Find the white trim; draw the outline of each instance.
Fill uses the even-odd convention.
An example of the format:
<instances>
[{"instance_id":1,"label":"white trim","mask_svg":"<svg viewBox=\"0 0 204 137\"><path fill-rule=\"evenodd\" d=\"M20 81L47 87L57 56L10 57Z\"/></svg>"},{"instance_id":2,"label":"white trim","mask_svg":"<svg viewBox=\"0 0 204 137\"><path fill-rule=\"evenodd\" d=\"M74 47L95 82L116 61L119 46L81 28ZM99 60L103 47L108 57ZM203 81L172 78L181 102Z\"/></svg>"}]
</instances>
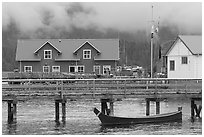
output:
<instances>
[{"instance_id":1,"label":"white trim","mask_svg":"<svg viewBox=\"0 0 204 137\"><path fill-rule=\"evenodd\" d=\"M188 65L188 61L189 60L188 57L189 56L181 56L181 65ZM188 59L186 60L187 62L185 63L183 63L183 58L184 58Z\"/></svg>"},{"instance_id":2,"label":"white trim","mask_svg":"<svg viewBox=\"0 0 204 137\"><path fill-rule=\"evenodd\" d=\"M77 65L76 68L77 68L77 72L79 72L79 71L78 67L83 67L83 72L80 73L86 72L85 71L85 66L83 65Z\"/></svg>"},{"instance_id":3,"label":"white trim","mask_svg":"<svg viewBox=\"0 0 204 137\"><path fill-rule=\"evenodd\" d=\"M36 50L35 51L34 53L38 52L44 45L48 43L55 49L60 53L62 52L58 49L48 41L47 41L43 44L41 44L43 45Z\"/></svg>"},{"instance_id":4,"label":"white trim","mask_svg":"<svg viewBox=\"0 0 204 137\"><path fill-rule=\"evenodd\" d=\"M98 117L101 113L100 111L96 116Z\"/></svg>"},{"instance_id":5,"label":"white trim","mask_svg":"<svg viewBox=\"0 0 204 137\"><path fill-rule=\"evenodd\" d=\"M60 72L60 67L61 66L52 66L52 72ZM59 71L53 71L53 69L54 67L58 67L58 69Z\"/></svg>"},{"instance_id":6,"label":"white trim","mask_svg":"<svg viewBox=\"0 0 204 137\"><path fill-rule=\"evenodd\" d=\"M107 60L112 61L112 60L117 61L121 59L98 59L94 58L94 60L105 60L103 61Z\"/></svg>"},{"instance_id":7,"label":"white trim","mask_svg":"<svg viewBox=\"0 0 204 137\"><path fill-rule=\"evenodd\" d=\"M52 59L52 50L44 50L44 59ZM50 58L45 58L45 53L46 51L50 51Z\"/></svg>"},{"instance_id":8,"label":"white trim","mask_svg":"<svg viewBox=\"0 0 204 137\"><path fill-rule=\"evenodd\" d=\"M50 71L50 66L43 66L43 70L44 74L45 73L49 73ZM46 72L44 71L45 69L44 68L47 67L48 67L48 72Z\"/></svg>"},{"instance_id":9,"label":"white trim","mask_svg":"<svg viewBox=\"0 0 204 137\"><path fill-rule=\"evenodd\" d=\"M101 66L99 65L94 65L93 67L93 71L96 72L96 69L94 68L98 67L99 71L99 74L101 74Z\"/></svg>"},{"instance_id":10,"label":"white trim","mask_svg":"<svg viewBox=\"0 0 204 137\"><path fill-rule=\"evenodd\" d=\"M25 72L32 72L32 66L24 66L24 73ZM30 71L25 71L26 69L25 68L27 67L31 68Z\"/></svg>"},{"instance_id":11,"label":"white trim","mask_svg":"<svg viewBox=\"0 0 204 137\"><path fill-rule=\"evenodd\" d=\"M85 72L85 66L83 65L70 65L69 67L69 71L70 73L74 73L72 72L70 72L70 68L73 67L74 67L74 72L77 72L78 72L78 67L83 67L83 72ZM81 71L81 73L82 73L82 72Z\"/></svg>"},{"instance_id":12,"label":"white trim","mask_svg":"<svg viewBox=\"0 0 204 137\"><path fill-rule=\"evenodd\" d=\"M84 49L83 52L83 59L91 59L91 50L89 49ZM85 52L88 51L90 52L89 57L90 58L85 58L85 56L84 52ZM87 55L88 55L88 54L87 53Z\"/></svg>"},{"instance_id":13,"label":"white trim","mask_svg":"<svg viewBox=\"0 0 204 137\"><path fill-rule=\"evenodd\" d=\"M175 67L176 63L175 60L169 60L169 71L175 71L176 69L176 65ZM174 70L171 69L171 62L174 62Z\"/></svg>"},{"instance_id":14,"label":"white trim","mask_svg":"<svg viewBox=\"0 0 204 137\"><path fill-rule=\"evenodd\" d=\"M55 59L55 61L79 61L81 59Z\"/></svg>"},{"instance_id":15,"label":"white trim","mask_svg":"<svg viewBox=\"0 0 204 137\"><path fill-rule=\"evenodd\" d=\"M85 41L82 45L77 48L73 53L75 53L77 51L87 43L89 43L89 45L90 45L96 50L100 53L101 53L100 50L99 50L94 46L93 45L93 44L88 41Z\"/></svg>"}]
</instances>

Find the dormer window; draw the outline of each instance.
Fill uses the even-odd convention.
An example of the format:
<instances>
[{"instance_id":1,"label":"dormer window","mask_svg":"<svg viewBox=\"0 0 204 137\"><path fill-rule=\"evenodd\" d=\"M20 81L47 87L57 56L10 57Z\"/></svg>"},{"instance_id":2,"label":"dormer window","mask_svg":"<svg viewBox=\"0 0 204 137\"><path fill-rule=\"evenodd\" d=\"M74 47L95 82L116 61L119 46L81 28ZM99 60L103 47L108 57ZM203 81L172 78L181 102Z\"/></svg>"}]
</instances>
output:
<instances>
[{"instance_id":1,"label":"dormer window","mask_svg":"<svg viewBox=\"0 0 204 137\"><path fill-rule=\"evenodd\" d=\"M86 49L84 50L83 51L83 59L91 59L91 50Z\"/></svg>"},{"instance_id":2,"label":"dormer window","mask_svg":"<svg viewBox=\"0 0 204 137\"><path fill-rule=\"evenodd\" d=\"M52 50L44 50L44 59L52 59Z\"/></svg>"}]
</instances>

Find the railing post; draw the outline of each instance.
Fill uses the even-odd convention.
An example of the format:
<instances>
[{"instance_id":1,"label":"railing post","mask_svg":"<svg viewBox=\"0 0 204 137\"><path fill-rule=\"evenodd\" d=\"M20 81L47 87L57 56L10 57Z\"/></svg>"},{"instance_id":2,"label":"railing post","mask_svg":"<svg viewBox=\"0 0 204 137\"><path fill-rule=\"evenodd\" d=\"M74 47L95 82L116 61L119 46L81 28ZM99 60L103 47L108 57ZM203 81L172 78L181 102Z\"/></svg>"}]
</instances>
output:
<instances>
[{"instance_id":1,"label":"railing post","mask_svg":"<svg viewBox=\"0 0 204 137\"><path fill-rule=\"evenodd\" d=\"M126 98L127 85L126 80L125 78L125 84L124 97Z\"/></svg>"},{"instance_id":2,"label":"railing post","mask_svg":"<svg viewBox=\"0 0 204 137\"><path fill-rule=\"evenodd\" d=\"M148 89L148 79L146 82L146 89Z\"/></svg>"},{"instance_id":3,"label":"railing post","mask_svg":"<svg viewBox=\"0 0 204 137\"><path fill-rule=\"evenodd\" d=\"M95 99L95 79L93 79L93 96Z\"/></svg>"}]
</instances>

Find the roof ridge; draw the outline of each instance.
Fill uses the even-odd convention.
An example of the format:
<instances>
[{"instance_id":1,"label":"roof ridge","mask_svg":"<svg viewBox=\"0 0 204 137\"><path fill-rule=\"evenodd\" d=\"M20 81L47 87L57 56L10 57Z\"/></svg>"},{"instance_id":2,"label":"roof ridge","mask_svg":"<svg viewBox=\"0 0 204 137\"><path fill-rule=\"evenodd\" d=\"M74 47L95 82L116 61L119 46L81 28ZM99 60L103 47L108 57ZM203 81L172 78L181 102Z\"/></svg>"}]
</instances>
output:
<instances>
[{"instance_id":1,"label":"roof ridge","mask_svg":"<svg viewBox=\"0 0 204 137\"><path fill-rule=\"evenodd\" d=\"M119 40L119 38L118 38L112 39L114 38L107 39L103 38L95 39L79 39L81 38L77 39L63 39L57 38L59 39L18 39L19 41L24 40L29 40L27 41L36 40Z\"/></svg>"}]
</instances>

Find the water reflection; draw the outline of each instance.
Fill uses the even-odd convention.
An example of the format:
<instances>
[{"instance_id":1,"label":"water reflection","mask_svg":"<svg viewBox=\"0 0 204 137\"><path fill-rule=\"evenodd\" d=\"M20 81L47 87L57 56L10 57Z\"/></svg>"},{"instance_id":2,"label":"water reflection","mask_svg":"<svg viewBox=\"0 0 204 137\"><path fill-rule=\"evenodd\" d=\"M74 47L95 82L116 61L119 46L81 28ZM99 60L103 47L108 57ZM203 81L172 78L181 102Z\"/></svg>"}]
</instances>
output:
<instances>
[{"instance_id":1,"label":"water reflection","mask_svg":"<svg viewBox=\"0 0 204 137\"><path fill-rule=\"evenodd\" d=\"M15 121L13 122L7 122L7 126L8 134L16 134L17 128L17 122Z\"/></svg>"},{"instance_id":2,"label":"water reflection","mask_svg":"<svg viewBox=\"0 0 204 137\"><path fill-rule=\"evenodd\" d=\"M66 121L63 120L62 122L56 121L55 122L55 130L60 131L60 130L65 128L66 126Z\"/></svg>"},{"instance_id":3,"label":"water reflection","mask_svg":"<svg viewBox=\"0 0 204 137\"><path fill-rule=\"evenodd\" d=\"M159 131L169 129L167 130L174 129L182 129L182 123L181 121L179 122L168 122L157 124L141 124L125 125L119 125L109 126L111 125L107 126L101 125L101 127L99 131L99 132L104 133L112 132L114 131L116 132L119 131L121 132L126 131L124 132L129 131L147 131L145 132L149 131L150 132L155 131Z\"/></svg>"}]
</instances>

